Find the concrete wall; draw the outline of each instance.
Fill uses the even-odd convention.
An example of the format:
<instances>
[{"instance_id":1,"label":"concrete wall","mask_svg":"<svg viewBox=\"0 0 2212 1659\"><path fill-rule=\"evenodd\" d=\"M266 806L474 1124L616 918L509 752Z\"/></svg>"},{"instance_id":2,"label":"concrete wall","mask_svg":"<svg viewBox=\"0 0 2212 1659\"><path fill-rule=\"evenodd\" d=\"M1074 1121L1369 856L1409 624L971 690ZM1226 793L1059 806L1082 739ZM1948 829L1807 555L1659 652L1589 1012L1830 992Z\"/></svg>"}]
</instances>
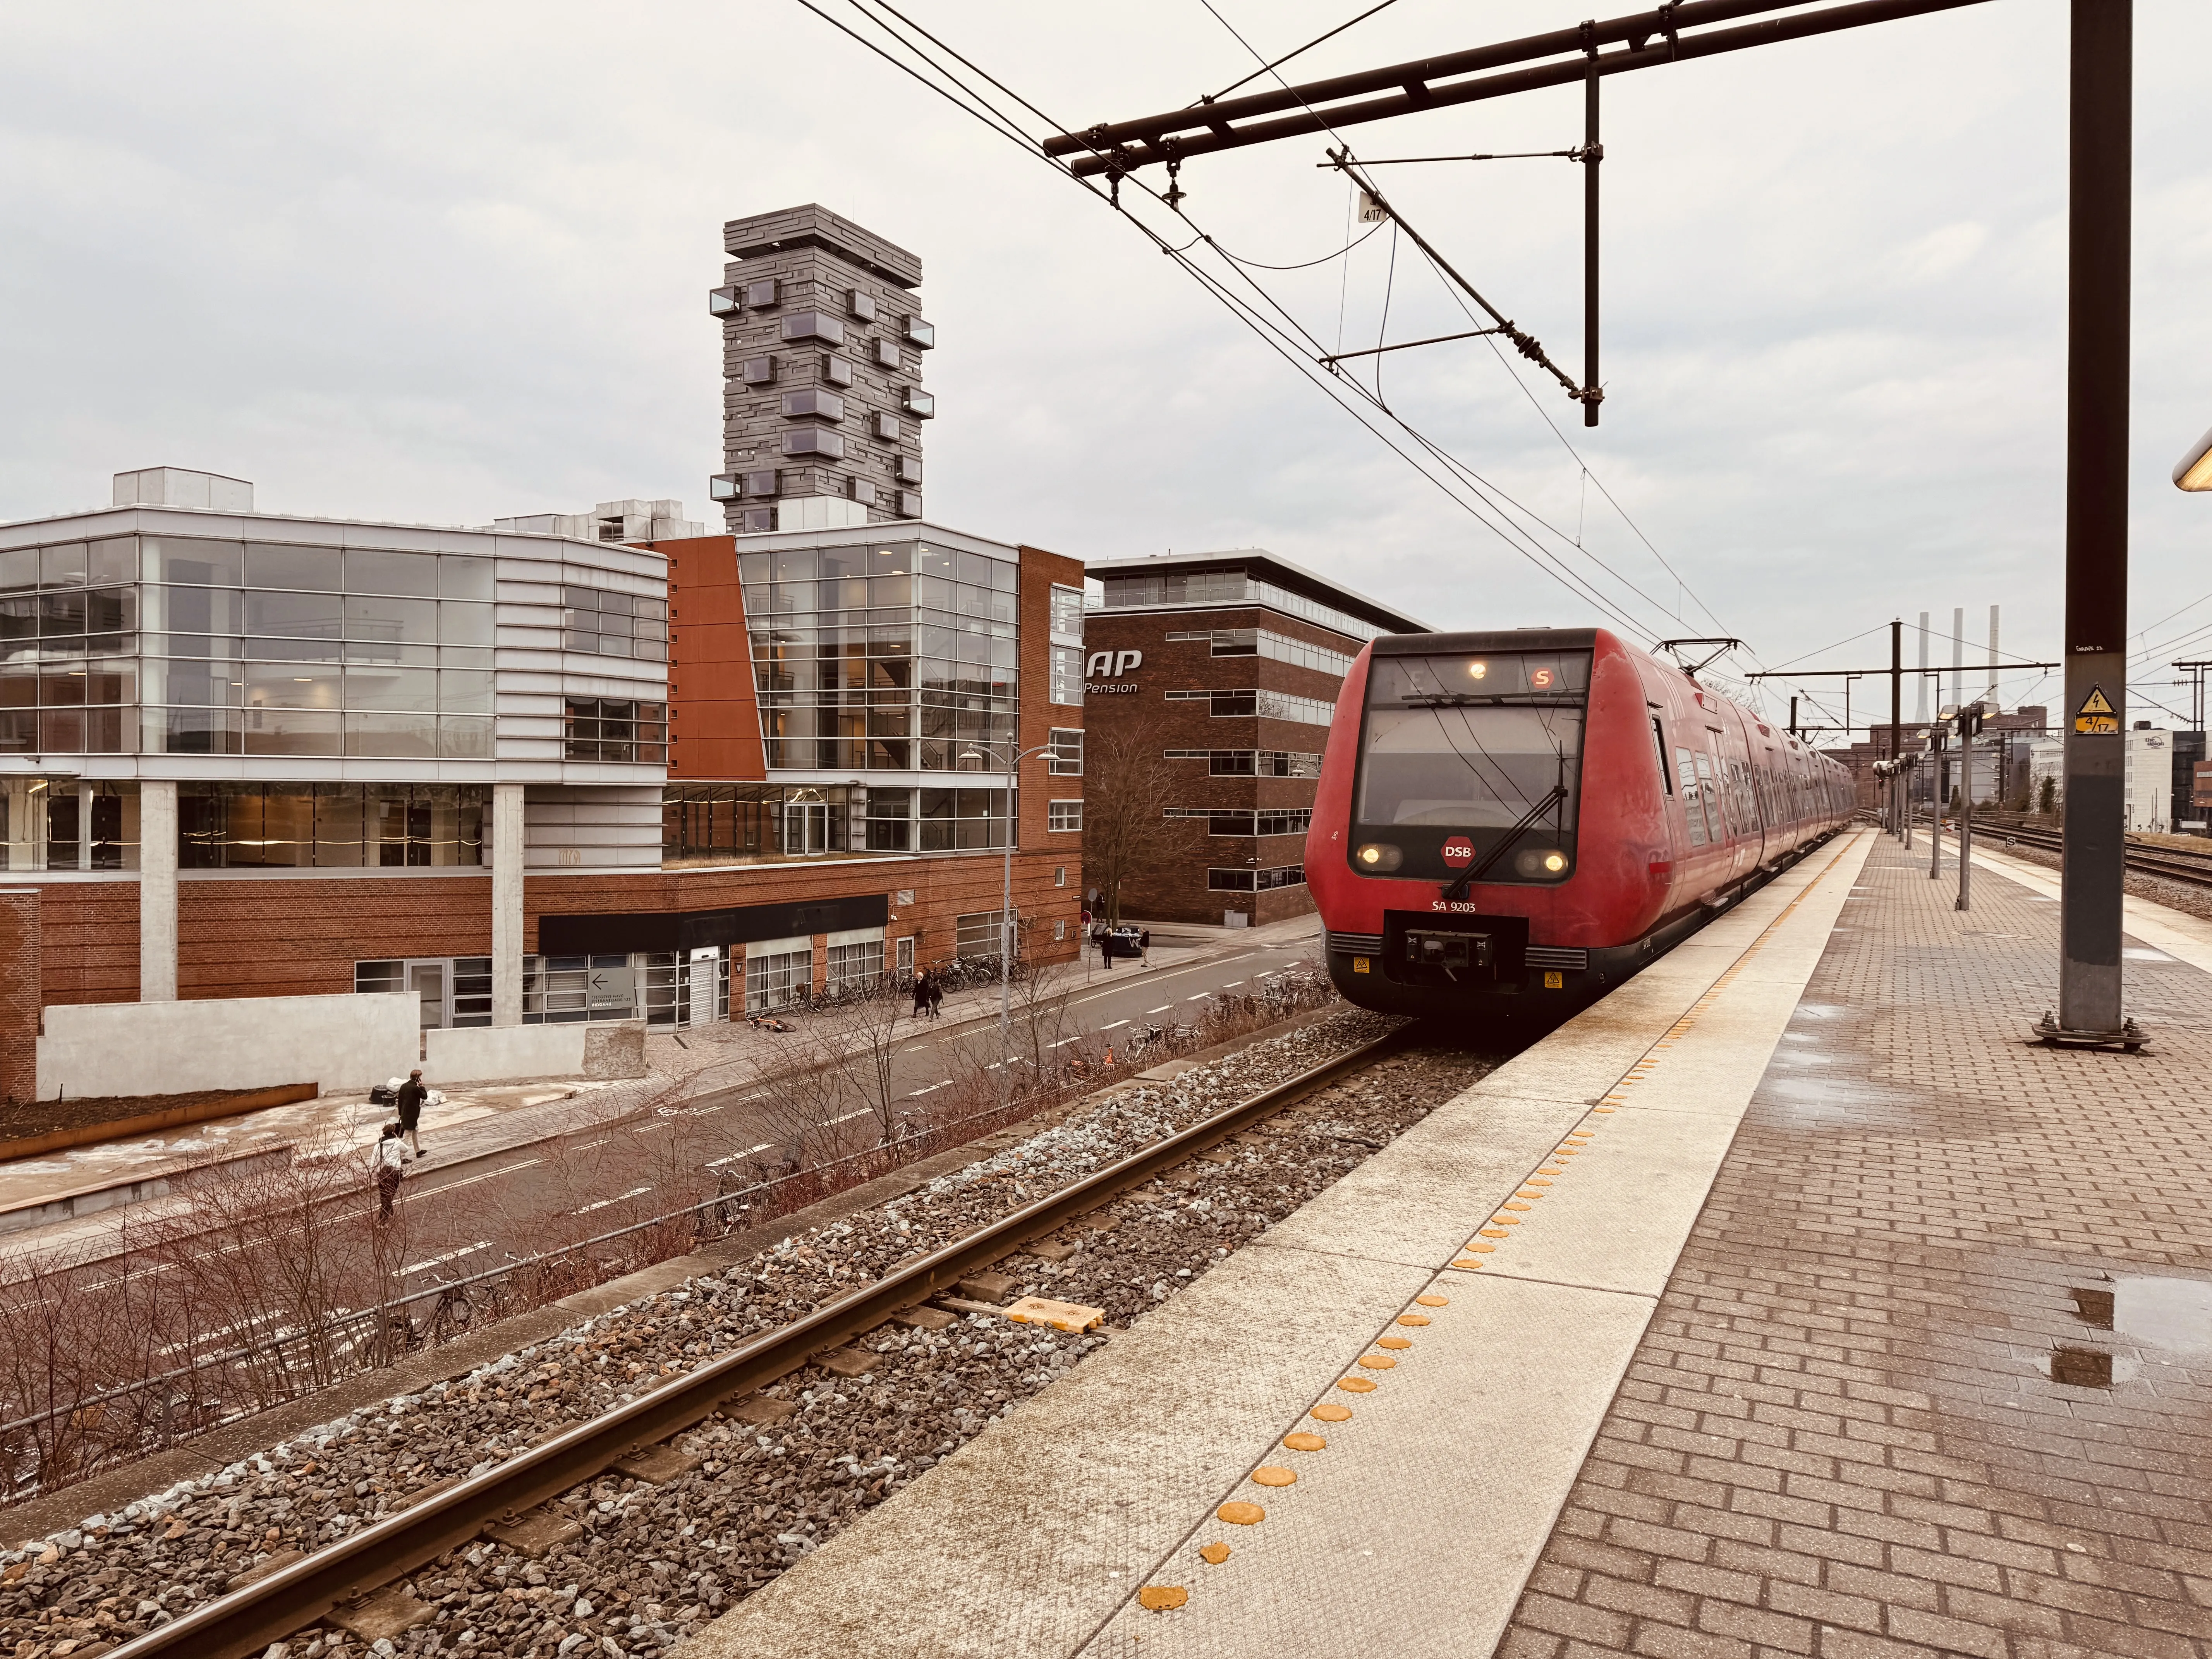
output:
<instances>
[{"instance_id":1,"label":"concrete wall","mask_svg":"<svg viewBox=\"0 0 2212 1659\"><path fill-rule=\"evenodd\" d=\"M577 1077L585 1073L586 1024L563 1024L428 1030L423 1035L425 1081L436 1088L449 1089L460 1083L503 1079Z\"/></svg>"},{"instance_id":2,"label":"concrete wall","mask_svg":"<svg viewBox=\"0 0 2212 1659\"><path fill-rule=\"evenodd\" d=\"M37 1043L37 1086L40 1099L176 1093L198 1090L253 1088L278 1083L314 1081L325 1091L362 1088L406 1073L417 1063L420 1008L414 996L349 994L203 1000L162 1003L49 1005L44 1011L44 1030Z\"/></svg>"}]
</instances>

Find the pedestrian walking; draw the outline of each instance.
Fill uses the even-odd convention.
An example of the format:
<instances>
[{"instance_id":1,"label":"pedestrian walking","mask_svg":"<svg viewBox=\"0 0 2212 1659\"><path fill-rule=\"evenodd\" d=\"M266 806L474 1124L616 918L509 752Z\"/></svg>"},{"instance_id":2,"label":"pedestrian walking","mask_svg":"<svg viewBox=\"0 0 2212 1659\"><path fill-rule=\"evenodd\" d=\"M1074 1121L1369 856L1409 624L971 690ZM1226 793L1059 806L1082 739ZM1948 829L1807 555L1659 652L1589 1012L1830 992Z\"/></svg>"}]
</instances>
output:
<instances>
[{"instance_id":1,"label":"pedestrian walking","mask_svg":"<svg viewBox=\"0 0 2212 1659\"><path fill-rule=\"evenodd\" d=\"M401 1141L401 1125L395 1121L386 1124L375 1149L374 1178L380 1206L377 1219L380 1222L388 1221L392 1217L394 1202L401 1183L406 1154Z\"/></svg>"},{"instance_id":2,"label":"pedestrian walking","mask_svg":"<svg viewBox=\"0 0 2212 1659\"><path fill-rule=\"evenodd\" d=\"M419 1159L422 1155L419 1140L419 1124L422 1109L429 1091L422 1081L422 1071L418 1067L411 1070L407 1080L397 1091L396 1099L400 1132L404 1135L412 1155Z\"/></svg>"},{"instance_id":3,"label":"pedestrian walking","mask_svg":"<svg viewBox=\"0 0 2212 1659\"><path fill-rule=\"evenodd\" d=\"M934 984L926 967L917 972L912 985L913 1017L920 1020L930 1012Z\"/></svg>"},{"instance_id":4,"label":"pedestrian walking","mask_svg":"<svg viewBox=\"0 0 2212 1659\"><path fill-rule=\"evenodd\" d=\"M1112 971L1112 933L1110 929L1104 929L1098 934L1098 940L1102 959L1102 966L1104 970Z\"/></svg>"},{"instance_id":5,"label":"pedestrian walking","mask_svg":"<svg viewBox=\"0 0 2212 1659\"><path fill-rule=\"evenodd\" d=\"M1140 966L1148 966L1149 929L1139 931L1139 945Z\"/></svg>"},{"instance_id":6,"label":"pedestrian walking","mask_svg":"<svg viewBox=\"0 0 2212 1659\"><path fill-rule=\"evenodd\" d=\"M939 1018L940 1006L944 998L944 991L941 981L932 979L929 988L929 1018L933 1020Z\"/></svg>"}]
</instances>

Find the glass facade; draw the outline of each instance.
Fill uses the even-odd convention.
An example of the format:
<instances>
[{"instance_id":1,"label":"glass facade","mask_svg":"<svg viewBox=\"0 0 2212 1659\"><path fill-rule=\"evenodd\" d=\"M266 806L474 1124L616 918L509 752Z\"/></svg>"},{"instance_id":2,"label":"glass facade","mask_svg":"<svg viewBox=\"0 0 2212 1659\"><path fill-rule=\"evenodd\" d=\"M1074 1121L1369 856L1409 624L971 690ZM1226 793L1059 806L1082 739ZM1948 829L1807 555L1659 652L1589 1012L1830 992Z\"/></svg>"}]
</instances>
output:
<instances>
[{"instance_id":1,"label":"glass facade","mask_svg":"<svg viewBox=\"0 0 2212 1659\"><path fill-rule=\"evenodd\" d=\"M850 791L845 787L744 783L683 784L665 786L663 816L663 861L725 862L799 857L854 849L849 831Z\"/></svg>"},{"instance_id":2,"label":"glass facade","mask_svg":"<svg viewBox=\"0 0 2212 1659\"><path fill-rule=\"evenodd\" d=\"M299 783L186 781L179 786L179 864L184 869L435 867L483 866L490 788L484 785Z\"/></svg>"},{"instance_id":3,"label":"glass facade","mask_svg":"<svg viewBox=\"0 0 2212 1659\"><path fill-rule=\"evenodd\" d=\"M494 567L489 556L142 535L0 551L0 753L155 753L482 758L491 753Z\"/></svg>"},{"instance_id":4,"label":"glass facade","mask_svg":"<svg viewBox=\"0 0 2212 1659\"><path fill-rule=\"evenodd\" d=\"M13 777L0 781L0 845L5 848L5 867L9 872L133 870L138 867L139 802L137 784L127 781L87 781L71 778Z\"/></svg>"},{"instance_id":5,"label":"glass facade","mask_svg":"<svg viewBox=\"0 0 2212 1659\"><path fill-rule=\"evenodd\" d=\"M781 769L993 771L987 744L1013 745L1018 703L1018 566L1011 561L919 543L741 552L738 562L769 768Z\"/></svg>"}]
</instances>

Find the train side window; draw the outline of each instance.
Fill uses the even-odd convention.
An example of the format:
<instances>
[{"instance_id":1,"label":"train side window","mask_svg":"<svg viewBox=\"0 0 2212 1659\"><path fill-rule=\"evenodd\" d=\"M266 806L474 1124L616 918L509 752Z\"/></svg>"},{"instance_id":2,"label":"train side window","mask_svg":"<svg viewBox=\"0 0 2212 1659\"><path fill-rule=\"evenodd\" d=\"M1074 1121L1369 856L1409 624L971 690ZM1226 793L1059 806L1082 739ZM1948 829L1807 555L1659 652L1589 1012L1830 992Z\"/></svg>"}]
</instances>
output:
<instances>
[{"instance_id":1,"label":"train side window","mask_svg":"<svg viewBox=\"0 0 2212 1659\"><path fill-rule=\"evenodd\" d=\"M1677 775L1680 779L1689 842L1692 847L1707 845L1708 837L1702 806L1702 793L1692 751L1685 746L1675 750Z\"/></svg>"},{"instance_id":2,"label":"train side window","mask_svg":"<svg viewBox=\"0 0 2212 1659\"><path fill-rule=\"evenodd\" d=\"M1671 796L1675 793L1662 726L1658 714L1653 713L1651 721L1663 793Z\"/></svg>"},{"instance_id":3,"label":"train side window","mask_svg":"<svg viewBox=\"0 0 2212 1659\"><path fill-rule=\"evenodd\" d=\"M1693 750L1700 803L1706 815L1708 839L1714 842L1724 842L1728 832L1719 794L1717 773L1711 755L1706 750Z\"/></svg>"}]
</instances>

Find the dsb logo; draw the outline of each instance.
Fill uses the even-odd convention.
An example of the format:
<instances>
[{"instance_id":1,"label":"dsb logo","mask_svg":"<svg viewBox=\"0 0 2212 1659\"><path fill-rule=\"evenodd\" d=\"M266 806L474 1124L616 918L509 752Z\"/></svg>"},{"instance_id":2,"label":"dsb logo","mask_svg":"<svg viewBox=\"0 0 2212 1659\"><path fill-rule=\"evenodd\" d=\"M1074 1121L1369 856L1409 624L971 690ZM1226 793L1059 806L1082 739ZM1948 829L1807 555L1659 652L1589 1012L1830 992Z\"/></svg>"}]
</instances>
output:
<instances>
[{"instance_id":1,"label":"dsb logo","mask_svg":"<svg viewBox=\"0 0 2212 1659\"><path fill-rule=\"evenodd\" d=\"M1446 840L1442 848L1442 857L1449 865L1467 865L1474 861L1474 851L1470 841L1466 836L1455 836Z\"/></svg>"}]
</instances>

